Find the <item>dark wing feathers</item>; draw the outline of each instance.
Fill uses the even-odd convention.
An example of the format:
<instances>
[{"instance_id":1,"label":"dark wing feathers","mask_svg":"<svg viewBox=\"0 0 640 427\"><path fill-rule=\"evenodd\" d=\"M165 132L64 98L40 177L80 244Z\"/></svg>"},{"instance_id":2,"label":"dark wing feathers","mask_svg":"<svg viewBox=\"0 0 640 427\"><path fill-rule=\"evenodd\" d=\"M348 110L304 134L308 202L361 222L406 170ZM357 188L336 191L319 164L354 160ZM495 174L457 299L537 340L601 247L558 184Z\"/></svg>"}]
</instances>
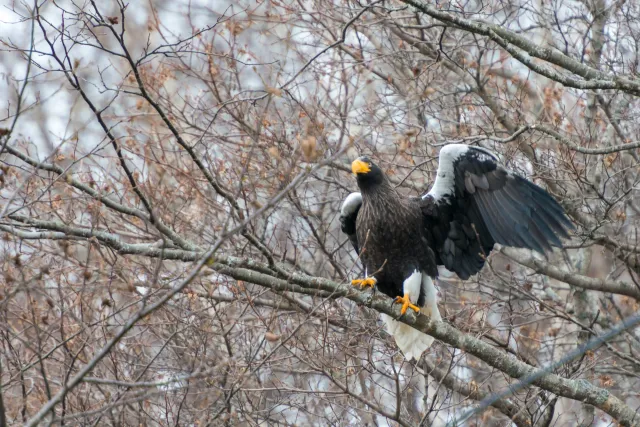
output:
<instances>
[{"instance_id":1,"label":"dark wing feathers","mask_svg":"<svg viewBox=\"0 0 640 427\"><path fill-rule=\"evenodd\" d=\"M497 157L485 149L458 144L450 144L441 149L438 173L432 189L418 201L423 213L426 239L436 256L436 262L457 273L461 279L466 279L481 270L495 243L516 247L527 248L543 253L551 250L552 246L561 246L561 238L566 238L573 226L561 207L549 193L527 180L499 166ZM356 251L359 251L356 230L356 218L362 204L361 193L351 193L342 204L340 219L342 231L347 234Z\"/></svg>"},{"instance_id":2,"label":"dark wing feathers","mask_svg":"<svg viewBox=\"0 0 640 427\"><path fill-rule=\"evenodd\" d=\"M550 247L546 240L541 235L536 226L535 221L531 221L532 215L532 209L528 206L524 205L527 209L523 211L517 209L518 205L506 200L501 191L497 191L492 193L486 192L477 195L480 200L493 205L494 209L491 212L490 218L497 222L501 220L501 224L498 225L501 238L496 237L496 242L506 245L520 247L529 247L539 252L543 252Z\"/></svg>"},{"instance_id":3,"label":"dark wing feathers","mask_svg":"<svg viewBox=\"0 0 640 427\"><path fill-rule=\"evenodd\" d=\"M524 243L519 236L520 233L515 228L516 222L508 218L508 213L503 211L496 207L494 203L495 197L486 197L488 194L478 194L475 198L475 200L483 214L482 216L489 229L493 238L498 242L512 240L514 245L520 245ZM506 231L511 229L511 236Z\"/></svg>"},{"instance_id":4,"label":"dark wing feathers","mask_svg":"<svg viewBox=\"0 0 640 427\"><path fill-rule=\"evenodd\" d=\"M562 208L545 190L499 166L497 157L485 149L458 144L453 144L441 148L438 174L431 191L422 198L421 205L425 220L425 226L432 248L437 255L438 263L455 272L463 279L475 274L483 267L486 257L493 248L494 243L530 249L543 253L551 250L551 246L561 246L560 237L565 238L573 227Z\"/></svg>"},{"instance_id":5,"label":"dark wing feathers","mask_svg":"<svg viewBox=\"0 0 640 427\"><path fill-rule=\"evenodd\" d=\"M550 218L552 218L555 232L558 233L565 238L569 237L567 230L569 229L573 229L573 225L569 219L566 216L561 206L545 191L539 187L532 184L520 177L518 179L527 183L532 190L534 200L535 200L540 211L546 214Z\"/></svg>"}]
</instances>

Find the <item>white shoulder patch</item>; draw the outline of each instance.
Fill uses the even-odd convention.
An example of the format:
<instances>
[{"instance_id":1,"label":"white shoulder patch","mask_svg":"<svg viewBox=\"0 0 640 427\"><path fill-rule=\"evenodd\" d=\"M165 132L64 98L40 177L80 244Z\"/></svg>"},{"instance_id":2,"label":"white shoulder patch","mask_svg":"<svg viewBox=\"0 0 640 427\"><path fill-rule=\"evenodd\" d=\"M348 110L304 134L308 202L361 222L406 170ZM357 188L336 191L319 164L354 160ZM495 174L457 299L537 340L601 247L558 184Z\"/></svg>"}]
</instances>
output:
<instances>
[{"instance_id":1,"label":"white shoulder patch","mask_svg":"<svg viewBox=\"0 0 640 427\"><path fill-rule=\"evenodd\" d=\"M439 160L440 162L448 160L452 162L459 158L461 156L465 154L474 147L464 144L449 144L441 148L439 155Z\"/></svg>"},{"instance_id":2,"label":"white shoulder patch","mask_svg":"<svg viewBox=\"0 0 640 427\"><path fill-rule=\"evenodd\" d=\"M439 164L436 179L430 191L422 197L432 196L436 201L445 196L454 194L455 184L454 163L471 151L476 151L479 161L491 161L498 162L497 157L488 150L480 147L473 147L463 144L450 144L445 146L440 150L439 157Z\"/></svg>"},{"instance_id":3,"label":"white shoulder patch","mask_svg":"<svg viewBox=\"0 0 640 427\"><path fill-rule=\"evenodd\" d=\"M464 155L470 150L469 146L462 144L451 144L441 148L439 155L439 162L436 179L431 189L424 197L431 195L436 201L444 196L453 194L455 185L454 178L454 162Z\"/></svg>"},{"instance_id":4,"label":"white shoulder patch","mask_svg":"<svg viewBox=\"0 0 640 427\"><path fill-rule=\"evenodd\" d=\"M355 192L348 195L344 201L341 208L341 216L345 217L350 215L354 213L362 204L362 198L361 193Z\"/></svg>"}]
</instances>

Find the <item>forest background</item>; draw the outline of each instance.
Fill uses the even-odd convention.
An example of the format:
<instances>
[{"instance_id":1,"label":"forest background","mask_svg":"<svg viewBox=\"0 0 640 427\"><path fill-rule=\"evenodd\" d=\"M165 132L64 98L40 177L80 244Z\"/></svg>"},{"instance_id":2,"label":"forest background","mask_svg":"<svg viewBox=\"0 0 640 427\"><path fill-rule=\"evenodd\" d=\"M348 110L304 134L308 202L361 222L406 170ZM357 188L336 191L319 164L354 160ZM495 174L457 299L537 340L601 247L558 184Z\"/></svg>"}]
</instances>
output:
<instances>
[{"instance_id":1,"label":"forest background","mask_svg":"<svg viewBox=\"0 0 640 427\"><path fill-rule=\"evenodd\" d=\"M386 0L138 1L0 1L0 374L0 425L359 425L442 426L477 408L464 425L507 426L637 425L640 387L640 332L631 326L597 348L583 352L486 408L477 403L560 359L638 311L640 260L639 220L640 4L629 0L478 0L462 1ZM434 179L439 148L451 142L479 145L497 153L505 166L550 191L577 226L569 242L546 257L523 250L497 248L480 274L465 282L443 269L438 280L443 324L409 316L406 320L439 339L419 363L406 362L378 321L379 313L398 314L390 299L351 287L348 282L362 271L356 256L338 226L339 203L356 187L348 164L361 153L373 157L403 195L421 195Z\"/></svg>"}]
</instances>

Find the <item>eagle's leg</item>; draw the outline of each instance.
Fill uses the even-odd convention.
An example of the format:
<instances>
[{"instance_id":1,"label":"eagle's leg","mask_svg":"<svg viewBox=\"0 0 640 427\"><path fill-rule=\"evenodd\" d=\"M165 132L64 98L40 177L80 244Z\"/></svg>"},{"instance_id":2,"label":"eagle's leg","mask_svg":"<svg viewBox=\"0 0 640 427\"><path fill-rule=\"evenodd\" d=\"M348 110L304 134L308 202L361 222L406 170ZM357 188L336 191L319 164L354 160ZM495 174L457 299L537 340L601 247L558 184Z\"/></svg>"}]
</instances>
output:
<instances>
[{"instance_id":1,"label":"eagle's leg","mask_svg":"<svg viewBox=\"0 0 640 427\"><path fill-rule=\"evenodd\" d=\"M402 303L401 312L403 316L406 312L409 307L410 308L414 310L415 312L419 312L420 308L410 302L409 293L405 293L404 297L399 297L401 296L396 297L395 302L398 303Z\"/></svg>"},{"instance_id":2,"label":"eagle's leg","mask_svg":"<svg viewBox=\"0 0 640 427\"><path fill-rule=\"evenodd\" d=\"M419 313L420 308L412 303L418 301L421 292L422 284L422 275L420 271L416 269L403 281L403 289L404 297L399 296L395 298L395 303L402 303L401 314L404 315L409 307L410 308Z\"/></svg>"},{"instance_id":3,"label":"eagle's leg","mask_svg":"<svg viewBox=\"0 0 640 427\"><path fill-rule=\"evenodd\" d=\"M354 286L360 286L360 288L363 288L368 286L373 288L377 281L374 277L367 277L363 279L355 279L350 282Z\"/></svg>"}]
</instances>

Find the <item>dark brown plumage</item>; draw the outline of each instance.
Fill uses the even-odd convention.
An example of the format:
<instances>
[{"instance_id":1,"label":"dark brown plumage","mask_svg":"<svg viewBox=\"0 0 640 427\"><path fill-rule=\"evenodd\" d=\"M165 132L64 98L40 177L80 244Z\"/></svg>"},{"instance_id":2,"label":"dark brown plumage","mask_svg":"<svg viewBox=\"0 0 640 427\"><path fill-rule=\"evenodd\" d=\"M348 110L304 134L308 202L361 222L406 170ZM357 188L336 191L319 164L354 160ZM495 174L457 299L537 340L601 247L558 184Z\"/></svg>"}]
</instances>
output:
<instances>
[{"instance_id":1,"label":"dark brown plumage","mask_svg":"<svg viewBox=\"0 0 640 427\"><path fill-rule=\"evenodd\" d=\"M436 304L436 292L431 279L437 277L437 265L443 265L464 280L481 270L495 243L543 252L561 244L560 237L568 237L568 232L573 226L558 203L543 189L499 166L497 157L485 149L456 144L441 148L439 166L436 179L430 191L420 198L401 197L391 185L381 169L364 156L351 163L361 193L352 193L344 202L341 211L342 230L348 235L354 247L360 254L368 279L353 280L353 284L372 286L403 304L402 314L409 307L417 310L416 304L437 320L441 319ZM408 358L418 357L433 341L412 328L407 329L390 319L385 319L399 346Z\"/></svg>"},{"instance_id":2,"label":"dark brown plumage","mask_svg":"<svg viewBox=\"0 0 640 427\"><path fill-rule=\"evenodd\" d=\"M375 277L377 289L393 298L404 295L403 281L415 271L423 271L433 278L438 274L434 254L428 243L426 230L424 226L420 199L401 197L391 185L381 169L366 158L361 159L371 164L371 172L356 175L362 198L362 205L358 213L355 228L361 259L367 270L367 274ZM417 303L421 307L424 303L424 293L420 293Z\"/></svg>"}]
</instances>

